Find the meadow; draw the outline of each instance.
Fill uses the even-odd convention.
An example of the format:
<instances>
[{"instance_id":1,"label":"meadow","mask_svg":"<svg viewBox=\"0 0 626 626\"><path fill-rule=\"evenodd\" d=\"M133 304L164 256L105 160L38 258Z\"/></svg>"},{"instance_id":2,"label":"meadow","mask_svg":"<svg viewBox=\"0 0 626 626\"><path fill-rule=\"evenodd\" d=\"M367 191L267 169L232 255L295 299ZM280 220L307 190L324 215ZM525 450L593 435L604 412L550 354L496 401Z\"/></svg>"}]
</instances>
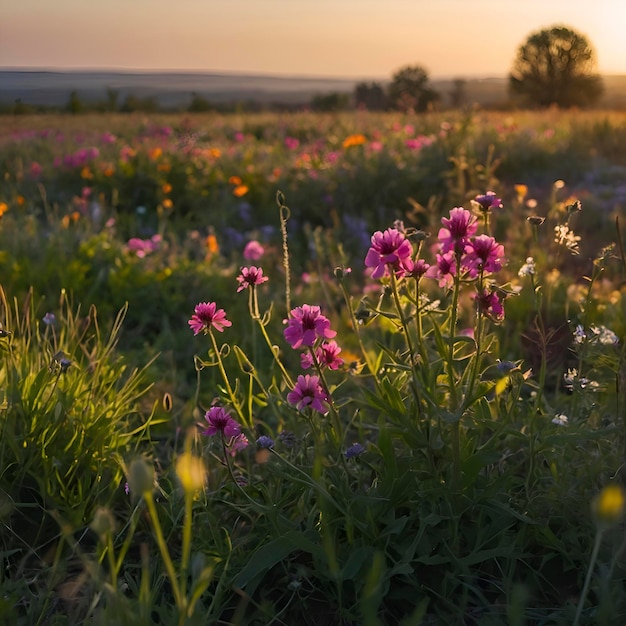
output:
<instances>
[{"instance_id":1,"label":"meadow","mask_svg":"<svg viewBox=\"0 0 626 626\"><path fill-rule=\"evenodd\" d=\"M496 113L472 110L415 116L395 113L26 116L0 118L0 622L10 624L334 624L346 626L468 624L614 624L626 622L626 565L624 525L626 438L626 258L623 245L626 198L626 113L571 111Z\"/></svg>"}]
</instances>

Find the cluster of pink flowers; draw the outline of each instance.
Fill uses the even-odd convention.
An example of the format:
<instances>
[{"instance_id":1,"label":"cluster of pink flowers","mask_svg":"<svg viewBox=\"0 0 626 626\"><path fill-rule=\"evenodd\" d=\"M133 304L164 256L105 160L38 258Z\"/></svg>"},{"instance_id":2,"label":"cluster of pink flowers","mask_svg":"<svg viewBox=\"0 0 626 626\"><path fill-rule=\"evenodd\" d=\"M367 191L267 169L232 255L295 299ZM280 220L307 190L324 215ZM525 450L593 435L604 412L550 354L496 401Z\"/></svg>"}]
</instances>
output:
<instances>
[{"instance_id":1,"label":"cluster of pink flowers","mask_svg":"<svg viewBox=\"0 0 626 626\"><path fill-rule=\"evenodd\" d=\"M439 246L439 251L436 255L437 264L426 272L426 276L438 279L440 287L450 287L453 283L455 274L458 270L457 263L460 263L461 271L466 271L470 278L492 274L500 270L505 262L504 247L492 237L483 234L475 236L477 228L477 220L470 212L463 208L458 207L451 209L449 218L442 218L443 228L438 232Z\"/></svg>"},{"instance_id":2,"label":"cluster of pink flowers","mask_svg":"<svg viewBox=\"0 0 626 626\"><path fill-rule=\"evenodd\" d=\"M162 241L162 237L157 234L148 239L132 238L126 244L129 251L134 253L137 257L142 258L158 249L158 248ZM82 198L84 199L88 198L91 193L91 189L86 187L83 190Z\"/></svg>"},{"instance_id":3,"label":"cluster of pink flowers","mask_svg":"<svg viewBox=\"0 0 626 626\"><path fill-rule=\"evenodd\" d=\"M411 244L402 232L393 228L389 228L383 232L377 231L371 236L371 245L367 253L365 260L366 267L373 268L372 278L376 279L389 275L390 268L399 278L412 270L412 258L413 250Z\"/></svg>"},{"instance_id":4,"label":"cluster of pink flowers","mask_svg":"<svg viewBox=\"0 0 626 626\"><path fill-rule=\"evenodd\" d=\"M337 370L344 364L344 360L339 356L341 349L333 339L337 332L331 329L329 319L321 313L320 307L306 304L301 307L297 307L291 310L284 334L285 338L294 350L305 347L310 349L301 355L301 364L303 369L309 369L317 363L317 367ZM319 375L299 375L293 390L287 396L288 401L300 410L309 407L324 414L328 408L324 405L330 401L326 391L321 383Z\"/></svg>"}]
</instances>

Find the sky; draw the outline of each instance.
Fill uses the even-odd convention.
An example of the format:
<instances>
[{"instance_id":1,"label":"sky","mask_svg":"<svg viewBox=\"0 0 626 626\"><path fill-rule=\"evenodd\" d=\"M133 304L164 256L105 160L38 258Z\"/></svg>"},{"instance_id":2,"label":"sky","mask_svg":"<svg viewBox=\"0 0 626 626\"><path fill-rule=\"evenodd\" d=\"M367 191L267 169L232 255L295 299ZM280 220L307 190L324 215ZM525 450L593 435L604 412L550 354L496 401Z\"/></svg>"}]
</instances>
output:
<instances>
[{"instance_id":1,"label":"sky","mask_svg":"<svg viewBox=\"0 0 626 626\"><path fill-rule=\"evenodd\" d=\"M433 78L506 76L517 50L531 32L562 23L584 34L595 48L599 71L604 74L626 74L626 0L129 0L0 0L0 68L185 70L250 74L386 79L403 65L422 64Z\"/></svg>"}]
</instances>

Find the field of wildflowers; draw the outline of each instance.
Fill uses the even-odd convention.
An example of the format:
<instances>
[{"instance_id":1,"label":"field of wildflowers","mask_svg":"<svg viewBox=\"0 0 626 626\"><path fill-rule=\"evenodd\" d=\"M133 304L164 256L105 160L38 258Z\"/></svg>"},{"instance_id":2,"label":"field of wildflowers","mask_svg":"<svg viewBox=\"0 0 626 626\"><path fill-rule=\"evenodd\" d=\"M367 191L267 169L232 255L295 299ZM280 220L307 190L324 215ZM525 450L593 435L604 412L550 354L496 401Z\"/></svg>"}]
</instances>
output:
<instances>
[{"instance_id":1,"label":"field of wildflowers","mask_svg":"<svg viewBox=\"0 0 626 626\"><path fill-rule=\"evenodd\" d=\"M624 533L626 438L626 258L622 241L626 195L626 117L604 113L435 114L420 117L360 112L349 114L33 117L0 119L0 555L0 622L10 624L394 624L614 624L626 622L626 541Z\"/></svg>"}]
</instances>

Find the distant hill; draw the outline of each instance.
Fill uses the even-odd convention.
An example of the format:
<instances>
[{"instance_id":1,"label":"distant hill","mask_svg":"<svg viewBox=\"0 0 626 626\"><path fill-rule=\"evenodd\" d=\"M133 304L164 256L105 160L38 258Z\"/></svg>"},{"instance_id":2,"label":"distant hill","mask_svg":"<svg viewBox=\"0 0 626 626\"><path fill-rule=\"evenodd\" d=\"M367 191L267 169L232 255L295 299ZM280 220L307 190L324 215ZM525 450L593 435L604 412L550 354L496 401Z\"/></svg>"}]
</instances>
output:
<instances>
[{"instance_id":1,"label":"distant hill","mask_svg":"<svg viewBox=\"0 0 626 626\"><path fill-rule=\"evenodd\" d=\"M319 78L188 72L40 71L12 70L0 70L0 104L13 104L17 99L31 105L64 106L72 91L76 91L81 100L90 103L106 100L108 90L116 90L120 103L129 95L144 98L154 98L161 108L182 108L188 105L193 93L215 104L253 101L264 104L279 103L295 105L309 103L314 96L332 92L351 93L360 79ZM498 106L507 102L507 80L503 77L481 79L471 78L465 79L465 90L468 102L489 106ZM605 92L600 105L609 108L626 108L626 75L604 76ZM434 89L441 93L444 105L448 103L454 80L435 80L431 81Z\"/></svg>"}]
</instances>

